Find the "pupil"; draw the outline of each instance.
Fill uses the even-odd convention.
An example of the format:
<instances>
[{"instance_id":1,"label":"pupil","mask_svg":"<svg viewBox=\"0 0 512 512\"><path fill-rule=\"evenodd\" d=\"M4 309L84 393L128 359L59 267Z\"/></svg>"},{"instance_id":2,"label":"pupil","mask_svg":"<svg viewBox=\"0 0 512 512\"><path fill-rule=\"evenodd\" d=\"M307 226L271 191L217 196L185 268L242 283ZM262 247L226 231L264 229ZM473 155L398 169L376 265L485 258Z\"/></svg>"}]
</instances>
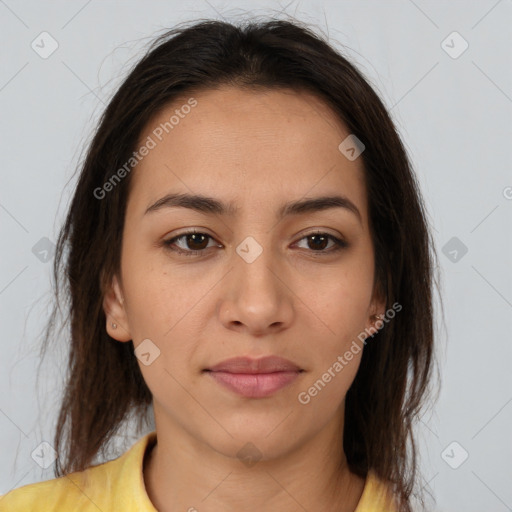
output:
<instances>
[{"instance_id":1,"label":"pupil","mask_svg":"<svg viewBox=\"0 0 512 512\"><path fill-rule=\"evenodd\" d=\"M203 236L205 235L191 234L193 235L189 235L189 240L192 239L192 243L197 243L196 236L197 238L202 237L203 239L203 244L206 237ZM199 248L203 248L205 247L201 247ZM196 249L194 250L197 250L197 246ZM192 248L194 249L193 246Z\"/></svg>"},{"instance_id":2,"label":"pupil","mask_svg":"<svg viewBox=\"0 0 512 512\"><path fill-rule=\"evenodd\" d=\"M326 237L318 235L313 235L309 237L311 241L312 240L317 239L321 239L321 248L315 241L313 245L317 248L318 248L322 249L326 247L325 246L324 242L328 239Z\"/></svg>"}]
</instances>

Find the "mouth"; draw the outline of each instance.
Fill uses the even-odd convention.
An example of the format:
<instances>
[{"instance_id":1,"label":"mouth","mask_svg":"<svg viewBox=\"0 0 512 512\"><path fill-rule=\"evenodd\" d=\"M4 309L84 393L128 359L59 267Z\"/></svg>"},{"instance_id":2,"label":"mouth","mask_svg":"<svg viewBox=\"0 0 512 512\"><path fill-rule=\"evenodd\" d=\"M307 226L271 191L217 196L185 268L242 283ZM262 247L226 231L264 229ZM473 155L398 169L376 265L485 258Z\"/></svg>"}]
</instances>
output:
<instances>
[{"instance_id":1,"label":"mouth","mask_svg":"<svg viewBox=\"0 0 512 512\"><path fill-rule=\"evenodd\" d=\"M217 383L234 393L249 398L262 398L270 396L287 386L299 377L305 371L290 361L279 357L271 356L258 359L254 359L247 357L241 357L229 359L202 371L208 375Z\"/></svg>"}]
</instances>

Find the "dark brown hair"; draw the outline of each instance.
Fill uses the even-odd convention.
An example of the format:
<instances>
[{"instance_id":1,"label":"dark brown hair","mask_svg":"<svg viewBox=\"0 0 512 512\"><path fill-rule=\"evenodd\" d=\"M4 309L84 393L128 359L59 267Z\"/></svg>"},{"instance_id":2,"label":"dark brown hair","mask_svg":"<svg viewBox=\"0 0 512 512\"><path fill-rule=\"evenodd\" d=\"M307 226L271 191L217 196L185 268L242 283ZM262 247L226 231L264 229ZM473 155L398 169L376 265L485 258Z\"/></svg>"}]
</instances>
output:
<instances>
[{"instance_id":1,"label":"dark brown hair","mask_svg":"<svg viewBox=\"0 0 512 512\"><path fill-rule=\"evenodd\" d=\"M64 299L70 328L68 374L54 440L58 455L55 476L86 469L131 414L139 418L147 414L152 396L142 377L133 350L133 343L118 343L108 336L102 301L113 275L119 272L122 234L131 174L114 187L106 199L98 200L93 193L130 159L147 122L165 106L183 94L228 85L244 88L282 88L311 92L326 102L350 132L364 143L363 161L371 232L375 250L375 280L384 295L388 308L397 301L404 309L366 344L358 373L346 397L344 448L351 470L364 478L370 469L391 484L403 511L411 511L412 492L419 472L413 425L430 392L431 373L434 366L433 289L434 249L420 192L409 158L386 108L360 71L324 39L298 21L268 20L238 24L207 20L171 30L156 38L142 59L132 69L105 109L85 157L66 219L59 236L53 271L57 302L45 334L44 351L54 330L57 311Z\"/></svg>"}]
</instances>

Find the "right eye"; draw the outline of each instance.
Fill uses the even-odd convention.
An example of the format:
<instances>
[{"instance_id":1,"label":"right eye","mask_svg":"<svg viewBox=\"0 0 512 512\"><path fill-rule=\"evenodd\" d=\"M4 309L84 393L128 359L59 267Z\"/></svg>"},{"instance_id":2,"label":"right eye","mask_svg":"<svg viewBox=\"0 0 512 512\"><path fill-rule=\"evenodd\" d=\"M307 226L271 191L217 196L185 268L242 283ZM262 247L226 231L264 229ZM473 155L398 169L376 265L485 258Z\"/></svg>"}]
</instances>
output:
<instances>
[{"instance_id":1,"label":"right eye","mask_svg":"<svg viewBox=\"0 0 512 512\"><path fill-rule=\"evenodd\" d=\"M166 247L174 252L188 256L195 256L205 252L208 247L208 239L215 240L210 235L197 231L188 231L163 242ZM176 243L180 241L185 247L181 247ZM191 246L190 251L186 246Z\"/></svg>"}]
</instances>

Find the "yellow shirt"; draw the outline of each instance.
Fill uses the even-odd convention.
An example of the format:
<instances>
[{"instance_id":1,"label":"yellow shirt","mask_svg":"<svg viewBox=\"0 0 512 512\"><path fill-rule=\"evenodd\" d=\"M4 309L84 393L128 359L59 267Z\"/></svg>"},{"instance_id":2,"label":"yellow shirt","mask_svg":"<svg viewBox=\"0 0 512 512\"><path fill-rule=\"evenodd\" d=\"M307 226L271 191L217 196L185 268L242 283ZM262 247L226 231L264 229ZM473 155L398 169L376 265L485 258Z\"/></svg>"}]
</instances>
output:
<instances>
[{"instance_id":1,"label":"yellow shirt","mask_svg":"<svg viewBox=\"0 0 512 512\"><path fill-rule=\"evenodd\" d=\"M143 459L147 449L153 447L157 433L153 431L136 442L131 448L118 458L89 468L81 472L77 472L55 479L26 485L0 496L0 512L158 512L146 493L143 476ZM367 478L361 498L355 512L397 512L385 497L387 488L371 471Z\"/></svg>"}]
</instances>

